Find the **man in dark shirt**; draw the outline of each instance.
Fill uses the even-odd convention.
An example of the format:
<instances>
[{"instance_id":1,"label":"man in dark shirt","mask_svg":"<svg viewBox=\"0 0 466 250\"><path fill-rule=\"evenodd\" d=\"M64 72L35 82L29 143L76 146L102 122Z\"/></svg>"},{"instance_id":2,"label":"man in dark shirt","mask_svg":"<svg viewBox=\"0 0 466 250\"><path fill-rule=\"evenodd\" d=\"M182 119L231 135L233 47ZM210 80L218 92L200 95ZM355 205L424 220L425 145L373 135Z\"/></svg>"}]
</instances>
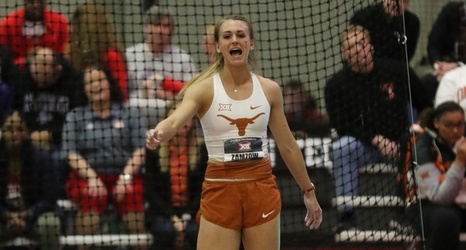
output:
<instances>
[{"instance_id":1,"label":"man in dark shirt","mask_svg":"<svg viewBox=\"0 0 466 250\"><path fill-rule=\"evenodd\" d=\"M360 25L367 29L371 37L371 42L374 47L374 56L381 58L389 58L405 62L406 55L405 50L410 61L413 57L416 49L420 31L420 22L418 17L407 9L407 5L409 4L409 0L383 0L383 2L368 6L356 12L350 21L351 24Z\"/></svg>"},{"instance_id":2,"label":"man in dark shirt","mask_svg":"<svg viewBox=\"0 0 466 250\"><path fill-rule=\"evenodd\" d=\"M50 168L60 169L59 176L55 176L62 185L63 189L59 191L59 196L64 198L64 187L67 174L67 169L61 159L60 152L60 148L62 141L62 129L65 121L66 115L72 108L78 106L82 103L86 103L86 99L82 82L82 72L75 69L61 56L56 52L49 48L42 48L32 51L28 54L26 67L20 78L19 83L14 89L14 108L22 112L30 132L30 137L33 144L43 150L43 154L48 156L51 163L56 165Z\"/></svg>"},{"instance_id":3,"label":"man in dark shirt","mask_svg":"<svg viewBox=\"0 0 466 250\"><path fill-rule=\"evenodd\" d=\"M62 128L67 112L85 100L82 84L82 73L71 67L68 62L51 49L47 48L42 48L31 52L28 56L27 61L27 67L24 73L21 75L19 84L15 87L14 108L23 112L26 119L27 124L30 129L32 142L37 146L45 148L56 148L60 146L61 142L61 134Z\"/></svg>"},{"instance_id":4,"label":"man in dark shirt","mask_svg":"<svg viewBox=\"0 0 466 250\"><path fill-rule=\"evenodd\" d=\"M340 35L343 60L343 68L327 82L325 89L325 100L331 126L335 129L339 137L333 143L333 155L334 173L337 196L357 196L358 169L367 164L381 162L393 162L399 158L398 148L401 140L408 130L408 84L407 69L401 62L384 58L374 58L373 49L368 31L361 26L352 25ZM348 204L338 208L341 214L339 229L355 226L352 206ZM428 100L420 97L413 97L413 104L421 110L432 105ZM411 78L411 88L420 88L419 79ZM419 93L423 91L412 91Z\"/></svg>"}]
</instances>

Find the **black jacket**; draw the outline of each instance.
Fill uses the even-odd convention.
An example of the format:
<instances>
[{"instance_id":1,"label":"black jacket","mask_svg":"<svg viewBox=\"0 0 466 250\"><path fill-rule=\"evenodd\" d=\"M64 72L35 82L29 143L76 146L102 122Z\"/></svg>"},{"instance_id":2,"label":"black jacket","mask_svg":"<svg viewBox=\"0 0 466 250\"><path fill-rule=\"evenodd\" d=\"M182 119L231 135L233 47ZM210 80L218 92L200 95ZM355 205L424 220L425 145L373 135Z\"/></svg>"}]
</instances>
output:
<instances>
[{"instance_id":1,"label":"black jacket","mask_svg":"<svg viewBox=\"0 0 466 250\"><path fill-rule=\"evenodd\" d=\"M374 69L370 73L364 74L354 72L346 65L336 74L329 79L325 88L325 98L326 106L331 125L337 131L339 136L343 136L347 135L355 137L365 143L370 144L372 139L375 135L380 134L394 141L399 141L408 130L408 117L407 112L408 108L408 86L406 68L398 61L386 59L374 59ZM422 95L422 91L411 90ZM389 95L392 90L394 95ZM428 105L428 99L427 101L424 105Z\"/></svg>"},{"instance_id":2,"label":"black jacket","mask_svg":"<svg viewBox=\"0 0 466 250\"><path fill-rule=\"evenodd\" d=\"M189 213L194 219L199 208L203 181L208 159L207 149L204 144L200 145L199 160L197 167L193 170L188 170L188 187L189 195L187 207L173 207L171 204L171 192L170 172L161 172L160 169L159 155L158 150L152 151L147 150L144 177L144 199L146 203L145 215L146 225L150 225L154 220L156 216L164 216L169 217L175 214L179 216L185 213Z\"/></svg>"},{"instance_id":3,"label":"black jacket","mask_svg":"<svg viewBox=\"0 0 466 250\"><path fill-rule=\"evenodd\" d=\"M433 25L428 37L428 48L427 46L429 60L432 64L438 61L461 61L466 63L466 58L457 58L455 51L455 44L458 38L459 33L460 21L459 10L463 3L461 2L449 2L443 7Z\"/></svg>"},{"instance_id":4,"label":"black jacket","mask_svg":"<svg viewBox=\"0 0 466 250\"><path fill-rule=\"evenodd\" d=\"M21 211L27 210L27 215L26 219L28 223L32 223L43 213L51 211L55 211L58 192L56 192L58 183L57 174L58 169L54 168L54 165L46 161L45 158L39 155L45 151L40 151L32 145L30 141L26 141L21 153L25 157L22 157L22 165L20 185L22 190L21 195L23 197L24 205L23 209L19 209ZM5 144L3 140L0 140L0 223L5 223L7 219L7 212L11 210L18 210L17 208L11 208L7 202L7 197L9 177L8 155L5 149Z\"/></svg>"},{"instance_id":5,"label":"black jacket","mask_svg":"<svg viewBox=\"0 0 466 250\"><path fill-rule=\"evenodd\" d=\"M28 65L21 75L18 85L13 90L14 96L13 108L22 112L31 131L42 130L46 130L52 132L53 144L58 147L60 146L62 134L62 129L67 113L73 108L84 104L86 100L84 92L82 72L74 68L64 59L58 59L62 67L62 71L56 83L45 88L38 88L32 77Z\"/></svg>"}]
</instances>

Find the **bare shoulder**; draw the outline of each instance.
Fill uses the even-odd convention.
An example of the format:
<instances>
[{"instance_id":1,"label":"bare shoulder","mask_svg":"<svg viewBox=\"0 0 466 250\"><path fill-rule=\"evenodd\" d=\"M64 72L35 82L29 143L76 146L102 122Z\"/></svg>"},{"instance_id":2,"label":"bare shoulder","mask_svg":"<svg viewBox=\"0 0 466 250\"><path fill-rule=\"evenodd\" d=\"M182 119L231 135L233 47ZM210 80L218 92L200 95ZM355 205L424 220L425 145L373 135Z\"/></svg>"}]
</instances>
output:
<instances>
[{"instance_id":1,"label":"bare shoulder","mask_svg":"<svg viewBox=\"0 0 466 250\"><path fill-rule=\"evenodd\" d=\"M209 77L192 85L187 89L185 94L185 98L188 98L194 101L199 104L198 114L199 113L203 114L203 111L207 110L211 103L213 98L213 77Z\"/></svg>"},{"instance_id":2,"label":"bare shoulder","mask_svg":"<svg viewBox=\"0 0 466 250\"><path fill-rule=\"evenodd\" d=\"M278 83L275 81L271 79L258 75L256 75L259 80L264 91L268 97L272 96L281 95L281 89Z\"/></svg>"},{"instance_id":3,"label":"bare shoulder","mask_svg":"<svg viewBox=\"0 0 466 250\"><path fill-rule=\"evenodd\" d=\"M213 77L209 77L205 79L195 83L196 84L193 84L186 90L194 93L201 93L212 92L213 94Z\"/></svg>"}]
</instances>

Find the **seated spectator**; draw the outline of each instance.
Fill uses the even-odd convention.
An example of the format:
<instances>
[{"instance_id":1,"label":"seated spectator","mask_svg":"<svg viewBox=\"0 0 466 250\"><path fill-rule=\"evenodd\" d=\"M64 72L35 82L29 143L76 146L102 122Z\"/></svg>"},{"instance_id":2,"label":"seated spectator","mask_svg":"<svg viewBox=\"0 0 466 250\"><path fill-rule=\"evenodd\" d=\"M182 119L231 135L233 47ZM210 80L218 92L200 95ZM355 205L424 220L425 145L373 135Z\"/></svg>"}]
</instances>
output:
<instances>
[{"instance_id":1,"label":"seated spectator","mask_svg":"<svg viewBox=\"0 0 466 250\"><path fill-rule=\"evenodd\" d=\"M466 83L465 79L466 75L466 67L459 67L454 69L453 69L445 74L442 78L436 92L434 106L436 107L443 103L447 101L453 101L457 103L466 111Z\"/></svg>"},{"instance_id":2,"label":"seated spectator","mask_svg":"<svg viewBox=\"0 0 466 250\"><path fill-rule=\"evenodd\" d=\"M90 65L98 65L110 71L112 76L117 82L121 89L125 103L127 100L127 74L125 60L125 56L121 45L117 41L114 28L111 20L107 15L102 5L98 4L86 3L78 6L75 11L71 19L71 42L69 55L71 63L77 68L83 70Z\"/></svg>"},{"instance_id":3,"label":"seated spectator","mask_svg":"<svg viewBox=\"0 0 466 250\"><path fill-rule=\"evenodd\" d=\"M356 12L350 20L350 24L363 26L369 33L371 37L371 42L374 47L374 56L378 58L387 58L397 60L402 62L406 62L406 53L409 61L412 59L416 50L418 40L420 32L420 20L416 15L408 10L410 0L383 0L383 1L366 7Z\"/></svg>"},{"instance_id":4,"label":"seated spectator","mask_svg":"<svg viewBox=\"0 0 466 250\"><path fill-rule=\"evenodd\" d=\"M465 4L460 1L450 1L441 10L432 27L428 37L427 49L429 60L434 69L432 73L425 75L422 80L428 91L428 95L433 99L439 84L445 74L463 64L466 63L466 19Z\"/></svg>"},{"instance_id":5,"label":"seated spectator","mask_svg":"<svg viewBox=\"0 0 466 250\"><path fill-rule=\"evenodd\" d=\"M175 30L176 23L174 18L167 8L154 5L145 13L144 20L144 42L135 45L127 49L126 52L130 90L130 97L144 98L173 99L180 90L184 86L184 82L188 81L197 71L196 67L193 62L190 55L176 45L171 44L171 38Z\"/></svg>"},{"instance_id":6,"label":"seated spectator","mask_svg":"<svg viewBox=\"0 0 466 250\"><path fill-rule=\"evenodd\" d=\"M459 249L459 236L464 227L466 213L464 209L465 201L461 196L460 190L465 191L466 140L463 136L465 125L465 118L464 111L457 103L449 101L441 104L431 113L424 133L420 135L416 145L418 167L414 169L417 188L417 197L421 202L423 221L425 234L429 244L429 249L435 250L452 249ZM419 216L419 207L413 207L414 212Z\"/></svg>"},{"instance_id":7,"label":"seated spectator","mask_svg":"<svg viewBox=\"0 0 466 250\"><path fill-rule=\"evenodd\" d=\"M215 25L207 25L205 30L206 32L204 36L203 37L203 50L209 58L209 62L210 64L215 62L216 60L216 56L217 54L215 48L215 40L214 36L215 30Z\"/></svg>"},{"instance_id":8,"label":"seated spectator","mask_svg":"<svg viewBox=\"0 0 466 250\"><path fill-rule=\"evenodd\" d=\"M2 124L7 114L12 110L13 100L13 95L12 90L17 84L17 80L18 72L16 66L15 66L11 55L8 50L4 46L0 44L0 124Z\"/></svg>"},{"instance_id":9,"label":"seated spectator","mask_svg":"<svg viewBox=\"0 0 466 250\"><path fill-rule=\"evenodd\" d=\"M356 196L358 192L358 178L359 168L371 163L386 162L395 162L399 157L398 146L408 130L407 99L407 90L408 82L406 68L398 61L373 57L373 48L368 31L361 26L350 26L340 34L340 38L343 61L343 68L335 75L329 79L325 88L325 100L331 126L336 130L338 137L333 143L333 154L334 174L337 196ZM346 204L338 208L340 215L339 224L337 230L345 230L356 226L356 219L351 204Z\"/></svg>"},{"instance_id":10,"label":"seated spectator","mask_svg":"<svg viewBox=\"0 0 466 250\"><path fill-rule=\"evenodd\" d=\"M18 111L14 111L8 115L1 127L2 133L2 137L0 140L0 245L17 237L25 237L38 242L41 249L61 249L59 240L60 232L60 221L55 212L56 206L56 194L57 184L50 164L46 162L46 158L41 157L41 151L34 147L29 138L28 128L23 118Z\"/></svg>"},{"instance_id":11,"label":"seated spectator","mask_svg":"<svg viewBox=\"0 0 466 250\"><path fill-rule=\"evenodd\" d=\"M148 203L146 210L146 227L153 235L154 240L151 249L196 249L197 243L198 225L195 220L195 217L200 205L201 189L205 171L207 164L207 152L204 144L199 144L199 138L196 133L196 122L193 118L182 128L177 133L169 142L164 144L156 151L148 151L146 157L146 169L144 177L144 189L145 199ZM171 109L170 115L174 109Z\"/></svg>"},{"instance_id":12,"label":"seated spectator","mask_svg":"<svg viewBox=\"0 0 466 250\"><path fill-rule=\"evenodd\" d=\"M14 11L9 14L0 21L0 43L7 47L13 56L16 64L21 67L26 59L27 54L29 50L35 47L48 47L59 53L63 53L66 45L69 40L69 28L67 18L63 15L46 8L46 0L24 0L25 6Z\"/></svg>"},{"instance_id":13,"label":"seated spectator","mask_svg":"<svg viewBox=\"0 0 466 250\"><path fill-rule=\"evenodd\" d=\"M284 112L291 130L296 138L305 138L309 136L330 136L330 127L328 122L328 118L321 114L318 107L317 102L307 91L300 80L291 80L285 84L283 93L284 97Z\"/></svg>"},{"instance_id":14,"label":"seated spectator","mask_svg":"<svg viewBox=\"0 0 466 250\"><path fill-rule=\"evenodd\" d=\"M73 108L79 105L83 100L84 96L80 86L82 86L82 73L70 66L70 64L50 48L39 48L31 51L28 55L26 68L20 77L18 85L14 88L14 107L23 113L30 131L33 144L44 148L59 149L61 142L61 133L66 114Z\"/></svg>"},{"instance_id":15,"label":"seated spectator","mask_svg":"<svg viewBox=\"0 0 466 250\"><path fill-rule=\"evenodd\" d=\"M75 232L80 235L93 235L101 232L99 221L102 214L109 204L113 203L131 234L144 232L144 218L141 170L144 164L145 150L145 134L147 130L146 120L140 116L137 109L128 107L122 104L122 98L121 90L104 70L97 68L87 68L84 73L84 84L85 92L89 101L86 106L78 107L68 112L63 131L63 154L71 169L70 175L66 185L66 191L69 199L79 207L75 220Z\"/></svg>"}]
</instances>

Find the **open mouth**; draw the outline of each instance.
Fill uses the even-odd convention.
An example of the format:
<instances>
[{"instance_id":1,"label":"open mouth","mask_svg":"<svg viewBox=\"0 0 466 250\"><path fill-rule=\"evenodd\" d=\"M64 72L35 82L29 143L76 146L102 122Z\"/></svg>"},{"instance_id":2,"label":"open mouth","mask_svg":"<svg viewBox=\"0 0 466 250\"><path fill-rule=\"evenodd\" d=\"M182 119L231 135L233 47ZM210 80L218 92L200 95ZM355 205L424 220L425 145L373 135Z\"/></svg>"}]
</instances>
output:
<instances>
[{"instance_id":1,"label":"open mouth","mask_svg":"<svg viewBox=\"0 0 466 250\"><path fill-rule=\"evenodd\" d=\"M238 48L235 48L230 50L230 55L235 56L240 56L242 54L242 50Z\"/></svg>"}]
</instances>

